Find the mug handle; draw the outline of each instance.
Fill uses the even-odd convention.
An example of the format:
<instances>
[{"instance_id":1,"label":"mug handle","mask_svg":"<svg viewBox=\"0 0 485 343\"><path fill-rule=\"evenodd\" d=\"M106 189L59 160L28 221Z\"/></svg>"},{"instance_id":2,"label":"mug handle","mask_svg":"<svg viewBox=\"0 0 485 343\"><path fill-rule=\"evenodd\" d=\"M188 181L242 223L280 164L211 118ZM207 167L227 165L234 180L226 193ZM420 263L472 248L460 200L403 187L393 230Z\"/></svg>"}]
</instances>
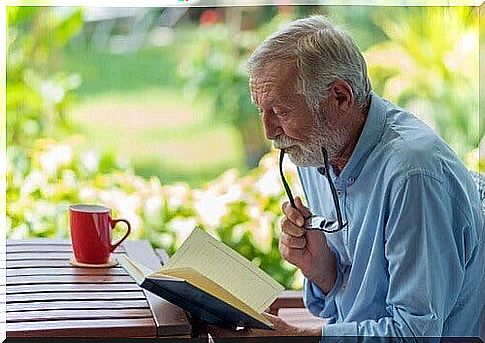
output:
<instances>
[{"instance_id":1,"label":"mug handle","mask_svg":"<svg viewBox=\"0 0 485 343\"><path fill-rule=\"evenodd\" d=\"M130 233L131 232L131 228L130 224L127 220L123 219L112 219L111 222L111 228L114 229L114 228L118 222L123 222L127 225L127 229L128 229L125 235L115 244L111 244L110 251L111 252L113 252L127 237Z\"/></svg>"}]
</instances>

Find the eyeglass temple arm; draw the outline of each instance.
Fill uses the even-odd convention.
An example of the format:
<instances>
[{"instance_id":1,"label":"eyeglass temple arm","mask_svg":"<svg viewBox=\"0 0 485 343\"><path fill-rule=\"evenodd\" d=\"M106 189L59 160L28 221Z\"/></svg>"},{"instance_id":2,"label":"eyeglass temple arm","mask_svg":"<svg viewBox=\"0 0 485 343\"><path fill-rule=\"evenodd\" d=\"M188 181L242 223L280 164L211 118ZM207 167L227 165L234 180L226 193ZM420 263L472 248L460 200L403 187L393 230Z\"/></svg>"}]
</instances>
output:
<instances>
[{"instance_id":1,"label":"eyeglass temple arm","mask_svg":"<svg viewBox=\"0 0 485 343\"><path fill-rule=\"evenodd\" d=\"M325 174L327 178L331 191L335 208L336 211L339 228L340 229L347 225L347 223L343 224L341 212L338 199L337 192L333 183L331 179L329 171L330 169L329 167L328 154L325 148L323 146L321 147L324 160L325 170Z\"/></svg>"},{"instance_id":2,"label":"eyeglass temple arm","mask_svg":"<svg viewBox=\"0 0 485 343\"><path fill-rule=\"evenodd\" d=\"M296 209L296 207L294 199L290 188L285 178L283 171L283 161L285 152L282 148L280 151L279 162L279 166L280 176L282 180L285 191L292 207Z\"/></svg>"}]
</instances>

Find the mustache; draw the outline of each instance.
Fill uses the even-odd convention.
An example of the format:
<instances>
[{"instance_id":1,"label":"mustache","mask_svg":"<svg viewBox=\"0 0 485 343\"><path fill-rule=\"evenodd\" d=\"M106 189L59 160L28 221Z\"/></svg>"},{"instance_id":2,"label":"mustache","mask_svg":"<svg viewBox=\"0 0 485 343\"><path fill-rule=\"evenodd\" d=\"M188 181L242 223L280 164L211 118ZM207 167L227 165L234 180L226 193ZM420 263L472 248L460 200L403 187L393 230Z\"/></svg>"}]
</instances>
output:
<instances>
[{"instance_id":1,"label":"mustache","mask_svg":"<svg viewBox=\"0 0 485 343\"><path fill-rule=\"evenodd\" d=\"M273 142L273 146L277 149L282 149L287 148L291 146L297 145L301 145L300 142L287 136L281 135L277 137L276 137Z\"/></svg>"}]
</instances>

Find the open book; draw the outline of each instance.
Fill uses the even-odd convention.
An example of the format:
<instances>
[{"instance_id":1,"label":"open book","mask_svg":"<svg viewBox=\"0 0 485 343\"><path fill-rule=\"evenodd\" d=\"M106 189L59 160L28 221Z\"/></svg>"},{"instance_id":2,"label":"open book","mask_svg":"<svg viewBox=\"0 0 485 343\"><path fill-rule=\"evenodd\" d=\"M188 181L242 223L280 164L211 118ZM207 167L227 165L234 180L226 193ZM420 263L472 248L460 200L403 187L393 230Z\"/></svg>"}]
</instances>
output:
<instances>
[{"instance_id":1,"label":"open book","mask_svg":"<svg viewBox=\"0 0 485 343\"><path fill-rule=\"evenodd\" d=\"M118 257L119 263L134 279L141 287L157 295L199 317L207 323L229 328L244 327L267 329L273 329L273 325L261 313L274 301L284 288L270 277L242 256L227 246L199 228L195 228L190 235L172 257L167 264L157 271L153 271L124 255Z\"/></svg>"}]
</instances>

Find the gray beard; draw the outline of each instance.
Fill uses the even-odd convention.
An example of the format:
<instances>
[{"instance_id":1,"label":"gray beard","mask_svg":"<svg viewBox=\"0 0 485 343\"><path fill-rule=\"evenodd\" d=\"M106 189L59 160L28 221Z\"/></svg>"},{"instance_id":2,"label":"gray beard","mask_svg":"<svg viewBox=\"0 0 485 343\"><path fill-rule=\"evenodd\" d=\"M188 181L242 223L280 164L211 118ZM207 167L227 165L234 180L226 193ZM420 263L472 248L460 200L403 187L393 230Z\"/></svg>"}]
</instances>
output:
<instances>
[{"instance_id":1,"label":"gray beard","mask_svg":"<svg viewBox=\"0 0 485 343\"><path fill-rule=\"evenodd\" d=\"M284 142L278 146L287 146L295 144L297 147L292 149L288 154L291 161L298 166L304 166L319 167L324 165L324 162L322 152L322 145L327 151L329 160L335 158L345 145L346 140L349 135L348 130L336 128L329 124L320 116L316 116L315 123L309 137L309 143L304 145L300 142L296 142L285 137L284 138Z\"/></svg>"}]
</instances>

